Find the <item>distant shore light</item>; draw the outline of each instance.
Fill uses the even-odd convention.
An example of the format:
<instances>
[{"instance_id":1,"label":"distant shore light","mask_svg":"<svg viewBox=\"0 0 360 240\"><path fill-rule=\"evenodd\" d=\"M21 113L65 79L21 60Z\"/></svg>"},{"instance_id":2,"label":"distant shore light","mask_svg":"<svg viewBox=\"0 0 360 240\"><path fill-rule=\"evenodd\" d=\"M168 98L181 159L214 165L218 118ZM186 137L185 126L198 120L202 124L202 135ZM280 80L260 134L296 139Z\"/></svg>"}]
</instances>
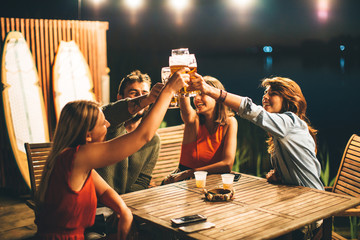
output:
<instances>
[{"instance_id":1,"label":"distant shore light","mask_svg":"<svg viewBox=\"0 0 360 240\"><path fill-rule=\"evenodd\" d=\"M344 45L340 45L339 47L341 51L344 51L345 50L345 46Z\"/></svg>"},{"instance_id":2,"label":"distant shore light","mask_svg":"<svg viewBox=\"0 0 360 240\"><path fill-rule=\"evenodd\" d=\"M273 50L274 49L270 46L264 46L263 48L263 52L267 53L271 53Z\"/></svg>"}]
</instances>

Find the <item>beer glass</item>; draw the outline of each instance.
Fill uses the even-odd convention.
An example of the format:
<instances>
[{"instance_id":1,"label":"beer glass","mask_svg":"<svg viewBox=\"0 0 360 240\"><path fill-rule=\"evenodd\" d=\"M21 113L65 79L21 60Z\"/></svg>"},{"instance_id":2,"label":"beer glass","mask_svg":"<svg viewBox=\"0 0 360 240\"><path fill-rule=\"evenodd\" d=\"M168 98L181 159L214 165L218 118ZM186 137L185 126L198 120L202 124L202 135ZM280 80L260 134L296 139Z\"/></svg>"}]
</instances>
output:
<instances>
[{"instance_id":1,"label":"beer glass","mask_svg":"<svg viewBox=\"0 0 360 240\"><path fill-rule=\"evenodd\" d=\"M171 72L170 67L163 67L161 70L161 78L163 83L166 84L166 83L169 79L171 75ZM179 103L177 94L175 93L171 100L169 107L170 108L179 108Z\"/></svg>"},{"instance_id":2,"label":"beer glass","mask_svg":"<svg viewBox=\"0 0 360 240\"><path fill-rule=\"evenodd\" d=\"M177 55L188 55L189 53L189 52L188 48L181 48L177 49L172 49L172 56Z\"/></svg>"},{"instance_id":3,"label":"beer glass","mask_svg":"<svg viewBox=\"0 0 360 240\"><path fill-rule=\"evenodd\" d=\"M190 68L190 70L189 74L197 71L197 64L196 59L194 54L189 54L189 52L187 48L181 48L179 49L173 49L172 52L172 56L169 57L169 64L171 72L171 75L180 69L184 67L186 67ZM191 92L187 92L186 87L180 89L179 94L184 97L192 97L196 95L198 91Z\"/></svg>"}]
</instances>

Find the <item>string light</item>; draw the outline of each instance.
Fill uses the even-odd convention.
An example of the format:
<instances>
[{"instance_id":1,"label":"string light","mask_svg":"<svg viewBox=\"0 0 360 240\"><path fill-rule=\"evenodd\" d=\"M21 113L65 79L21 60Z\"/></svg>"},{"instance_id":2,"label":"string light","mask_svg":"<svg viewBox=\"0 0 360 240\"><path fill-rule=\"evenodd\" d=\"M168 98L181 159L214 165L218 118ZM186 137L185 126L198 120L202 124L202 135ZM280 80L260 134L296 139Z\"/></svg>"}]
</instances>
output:
<instances>
[{"instance_id":1,"label":"string light","mask_svg":"<svg viewBox=\"0 0 360 240\"><path fill-rule=\"evenodd\" d=\"M174 10L182 12L183 11L189 7L190 3L190 1L188 0L170 0L170 5Z\"/></svg>"},{"instance_id":2,"label":"string light","mask_svg":"<svg viewBox=\"0 0 360 240\"><path fill-rule=\"evenodd\" d=\"M135 10L136 10L142 7L144 3L144 1L142 0L125 0L125 3L130 9Z\"/></svg>"}]
</instances>

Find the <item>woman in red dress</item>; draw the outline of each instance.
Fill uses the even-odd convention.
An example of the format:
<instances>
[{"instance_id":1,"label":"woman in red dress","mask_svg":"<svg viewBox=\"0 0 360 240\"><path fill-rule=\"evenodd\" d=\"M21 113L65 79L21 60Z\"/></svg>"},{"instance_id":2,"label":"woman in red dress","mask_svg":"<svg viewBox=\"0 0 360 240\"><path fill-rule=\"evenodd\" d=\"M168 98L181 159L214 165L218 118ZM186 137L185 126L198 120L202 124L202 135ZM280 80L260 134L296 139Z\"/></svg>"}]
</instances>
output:
<instances>
[{"instance_id":1,"label":"woman in red dress","mask_svg":"<svg viewBox=\"0 0 360 240\"><path fill-rule=\"evenodd\" d=\"M63 109L56 129L53 141L53 147L45 166L40 186L36 196L36 223L39 228L35 239L84 239L84 229L93 225L95 218L97 200L114 210L119 217L117 239L126 239L131 227L133 217L131 212L119 195L102 179L94 169L111 165L132 154L142 147L145 143L151 140L162 120L166 112L173 94L181 88L188 85L189 75L181 72L190 71L186 68L175 73L164 87L149 113L136 130L128 134L109 141L104 141L109 123L105 118L98 103L87 101L76 101L68 103Z\"/></svg>"}]
</instances>

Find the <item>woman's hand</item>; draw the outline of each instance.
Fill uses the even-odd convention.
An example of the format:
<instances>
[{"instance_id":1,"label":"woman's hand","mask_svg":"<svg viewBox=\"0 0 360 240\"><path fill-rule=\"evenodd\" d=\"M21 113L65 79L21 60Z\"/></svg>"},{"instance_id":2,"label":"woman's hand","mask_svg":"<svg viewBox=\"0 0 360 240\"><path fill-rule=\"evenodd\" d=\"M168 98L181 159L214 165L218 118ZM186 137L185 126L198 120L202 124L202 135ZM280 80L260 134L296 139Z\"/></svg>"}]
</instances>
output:
<instances>
[{"instance_id":1,"label":"woman's hand","mask_svg":"<svg viewBox=\"0 0 360 240\"><path fill-rule=\"evenodd\" d=\"M273 183L279 183L281 182L281 178L278 173L277 173L275 169L272 169L266 174L266 178L268 182Z\"/></svg>"},{"instance_id":2,"label":"woman's hand","mask_svg":"<svg viewBox=\"0 0 360 240\"><path fill-rule=\"evenodd\" d=\"M163 184L168 184L184 180L190 178L194 176L193 171L194 170L186 170L178 173L174 173L170 174L164 179Z\"/></svg>"},{"instance_id":3,"label":"woman's hand","mask_svg":"<svg viewBox=\"0 0 360 240\"><path fill-rule=\"evenodd\" d=\"M186 67L184 67L175 72L171 77L166 84L166 86L168 86L175 92L176 92L182 88L184 87L188 87L188 83L190 82L190 75L186 72L190 71L190 69Z\"/></svg>"},{"instance_id":4,"label":"woman's hand","mask_svg":"<svg viewBox=\"0 0 360 240\"><path fill-rule=\"evenodd\" d=\"M117 239L120 240L126 240L127 237L131 229L133 218L133 216L129 208L128 208L121 210L121 214L119 214L117 215L119 219L118 224Z\"/></svg>"},{"instance_id":5,"label":"woman's hand","mask_svg":"<svg viewBox=\"0 0 360 240\"><path fill-rule=\"evenodd\" d=\"M191 78L189 88L188 86L189 91L196 90L200 90L201 92L202 93L208 95L209 92L211 87L205 81L201 75L197 73L193 73L195 74L191 74Z\"/></svg>"}]
</instances>

